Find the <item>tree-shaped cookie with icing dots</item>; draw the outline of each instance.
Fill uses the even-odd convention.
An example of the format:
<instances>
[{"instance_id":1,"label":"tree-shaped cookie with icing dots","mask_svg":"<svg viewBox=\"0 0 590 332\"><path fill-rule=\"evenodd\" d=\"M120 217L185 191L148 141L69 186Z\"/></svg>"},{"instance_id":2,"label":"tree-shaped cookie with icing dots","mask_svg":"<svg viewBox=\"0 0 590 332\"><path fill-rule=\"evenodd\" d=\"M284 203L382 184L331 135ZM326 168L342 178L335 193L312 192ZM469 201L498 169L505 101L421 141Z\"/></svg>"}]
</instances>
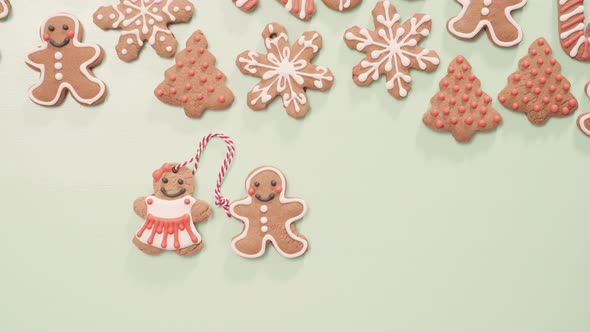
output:
<instances>
[{"instance_id":1,"label":"tree-shaped cookie with icing dots","mask_svg":"<svg viewBox=\"0 0 590 332\"><path fill-rule=\"evenodd\" d=\"M358 65L353 68L353 81L360 86L368 86L378 79L381 75L385 75L387 80L386 87L390 94L397 99L406 98L411 87L412 78L409 74L411 68L427 72L431 72L437 69L440 62L439 57L436 52L418 46L421 40L429 35L432 24L430 17L424 14L417 14L404 23L400 23L400 15L396 12L396 8L389 1L378 1L372 12L375 30L370 30L356 26L347 30L344 35L344 40L349 48L368 54Z\"/></svg>"},{"instance_id":2,"label":"tree-shaped cookie with icing dots","mask_svg":"<svg viewBox=\"0 0 590 332\"><path fill-rule=\"evenodd\" d=\"M167 70L165 74L165 79L155 90L155 95L163 102L170 105L183 106L186 116L193 118L200 118L204 111L208 109L219 110L228 108L234 102L234 96L225 83L226 76L215 66L216 58L208 50L208 43L202 31L196 31L187 42L187 47L176 55L176 64Z\"/></svg>"},{"instance_id":3,"label":"tree-shaped cookie with icing dots","mask_svg":"<svg viewBox=\"0 0 590 332\"><path fill-rule=\"evenodd\" d=\"M496 129L502 121L501 115L491 106L492 98L481 89L481 81L473 74L471 66L463 56L457 56L449 66L448 73L439 84L440 92L431 98L431 109L424 114L423 121L426 126L436 131L446 131L451 132L456 141L463 143L470 141L475 133L479 131L491 131Z\"/></svg>"},{"instance_id":4,"label":"tree-shaped cookie with icing dots","mask_svg":"<svg viewBox=\"0 0 590 332\"><path fill-rule=\"evenodd\" d=\"M9 15L11 7L9 0L0 0L0 19L4 19L5 18Z\"/></svg>"},{"instance_id":5,"label":"tree-shaped cookie with icing dots","mask_svg":"<svg viewBox=\"0 0 590 332\"><path fill-rule=\"evenodd\" d=\"M236 60L236 64L242 73L262 79L248 94L248 106L255 111L264 109L278 96L282 97L284 107L289 115L296 118L301 118L306 115L310 107L306 93L307 89L325 91L333 85L334 77L328 68L310 63L322 47L322 38L320 34L314 31L306 32L291 45L288 40L285 28L277 23L268 24L262 34L267 51L267 53L263 54L247 51L240 54Z\"/></svg>"},{"instance_id":6,"label":"tree-shaped cookie with icing dots","mask_svg":"<svg viewBox=\"0 0 590 332\"><path fill-rule=\"evenodd\" d=\"M280 3L293 15L302 20L306 20L311 19L315 12L316 4L315 5L316 0L280 0ZM326 6L334 10L343 11L349 10L360 4L362 0L322 0ZM258 5L259 0L232 0L233 3L239 8L244 11L253 11Z\"/></svg>"},{"instance_id":7,"label":"tree-shaped cookie with icing dots","mask_svg":"<svg viewBox=\"0 0 590 332\"><path fill-rule=\"evenodd\" d=\"M540 37L529 46L528 54L519 61L519 69L508 77L508 83L498 96L499 101L508 109L526 114L529 121L536 125L543 125L551 117L564 117L572 114L578 109L578 103L571 91L571 84L561 73L561 65L552 55L552 50L547 41Z\"/></svg>"},{"instance_id":8,"label":"tree-shaped cookie with icing dots","mask_svg":"<svg viewBox=\"0 0 590 332\"><path fill-rule=\"evenodd\" d=\"M190 20L194 12L194 5L188 0L118 0L120 4L100 7L94 14L94 23L103 30L114 29L122 29L116 49L120 59L127 62L134 60L138 57L141 49L146 41L153 47L157 54L163 57L171 57L175 55L177 47L177 41L168 27L169 24L186 22Z\"/></svg>"},{"instance_id":9,"label":"tree-shaped cookie with icing dots","mask_svg":"<svg viewBox=\"0 0 590 332\"><path fill-rule=\"evenodd\" d=\"M512 16L512 12L522 8L526 5L528 0L456 0L463 7L461 12L457 16L450 19L447 24L448 31L453 35L460 39L469 40L477 38L484 28L491 42L500 47L511 47L520 43L523 38L523 33L521 28Z\"/></svg>"}]
</instances>

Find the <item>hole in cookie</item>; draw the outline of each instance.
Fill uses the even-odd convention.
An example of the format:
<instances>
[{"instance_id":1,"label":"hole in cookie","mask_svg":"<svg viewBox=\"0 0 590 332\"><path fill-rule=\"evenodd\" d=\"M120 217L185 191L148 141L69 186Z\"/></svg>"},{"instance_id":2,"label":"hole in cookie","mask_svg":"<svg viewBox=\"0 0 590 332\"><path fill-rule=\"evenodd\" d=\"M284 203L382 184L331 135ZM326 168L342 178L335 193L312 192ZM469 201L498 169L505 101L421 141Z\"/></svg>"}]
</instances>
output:
<instances>
[{"instance_id":1,"label":"hole in cookie","mask_svg":"<svg viewBox=\"0 0 590 332\"><path fill-rule=\"evenodd\" d=\"M173 168L172 171L174 174L178 173L179 169L175 168Z\"/></svg>"},{"instance_id":2,"label":"hole in cookie","mask_svg":"<svg viewBox=\"0 0 590 332\"><path fill-rule=\"evenodd\" d=\"M277 36L277 34L275 33L271 33L270 37L269 35L270 39L275 39Z\"/></svg>"},{"instance_id":3,"label":"hole in cookie","mask_svg":"<svg viewBox=\"0 0 590 332\"><path fill-rule=\"evenodd\" d=\"M303 87L303 91L306 92L307 91L307 87Z\"/></svg>"}]
</instances>

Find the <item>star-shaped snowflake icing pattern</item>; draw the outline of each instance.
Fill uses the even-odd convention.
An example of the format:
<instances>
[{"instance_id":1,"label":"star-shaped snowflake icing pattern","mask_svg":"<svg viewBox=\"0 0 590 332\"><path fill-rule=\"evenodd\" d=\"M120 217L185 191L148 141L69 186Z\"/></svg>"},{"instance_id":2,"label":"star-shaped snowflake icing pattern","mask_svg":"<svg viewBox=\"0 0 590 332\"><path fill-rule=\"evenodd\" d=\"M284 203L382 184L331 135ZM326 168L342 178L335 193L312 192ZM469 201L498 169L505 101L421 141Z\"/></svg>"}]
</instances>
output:
<instances>
[{"instance_id":1,"label":"star-shaped snowflake icing pattern","mask_svg":"<svg viewBox=\"0 0 590 332\"><path fill-rule=\"evenodd\" d=\"M285 28L277 23L271 23L265 29L262 34L268 54L261 54L249 51L245 51L237 57L236 64L242 73L261 78L261 81L248 93L248 106L254 110L261 110L266 108L276 97L280 95L288 114L296 118L303 118L310 108L306 94L307 89L325 91L333 85L334 77L328 68L310 63L322 46L322 38L320 34L314 31L304 33L293 45L289 44Z\"/></svg>"},{"instance_id":2,"label":"star-shaped snowflake icing pattern","mask_svg":"<svg viewBox=\"0 0 590 332\"><path fill-rule=\"evenodd\" d=\"M316 6L316 0L278 0L288 11L301 20L307 20L311 19L315 12ZM362 0L322 0L326 6L332 9L340 11L347 11L359 5ZM259 0L232 0L233 3L239 8L244 11L253 11L258 5Z\"/></svg>"},{"instance_id":3,"label":"star-shaped snowflake icing pattern","mask_svg":"<svg viewBox=\"0 0 590 332\"><path fill-rule=\"evenodd\" d=\"M118 5L100 7L94 14L94 21L96 25L105 30L110 29L122 29L121 35L116 48L119 58L125 61L131 61L137 58L145 40L153 47L160 56L171 57L175 55L177 47L177 42L173 34L168 28L169 24L189 21L194 14L194 5L188 0L120 0Z\"/></svg>"},{"instance_id":4,"label":"star-shaped snowflake icing pattern","mask_svg":"<svg viewBox=\"0 0 590 332\"><path fill-rule=\"evenodd\" d=\"M373 31L356 26L349 29L345 32L344 39L349 48L368 54L358 65L353 68L353 78L356 84L362 86L367 86L384 74L387 80L386 85L387 89L392 96L398 99L405 98L411 88L412 79L409 73L411 68L429 72L436 70L440 62L439 55L434 51L417 46L421 40L429 35L432 23L430 17L424 14L417 14L402 24L394 6L387 1L379 1L372 12L374 19L375 30Z\"/></svg>"}]
</instances>

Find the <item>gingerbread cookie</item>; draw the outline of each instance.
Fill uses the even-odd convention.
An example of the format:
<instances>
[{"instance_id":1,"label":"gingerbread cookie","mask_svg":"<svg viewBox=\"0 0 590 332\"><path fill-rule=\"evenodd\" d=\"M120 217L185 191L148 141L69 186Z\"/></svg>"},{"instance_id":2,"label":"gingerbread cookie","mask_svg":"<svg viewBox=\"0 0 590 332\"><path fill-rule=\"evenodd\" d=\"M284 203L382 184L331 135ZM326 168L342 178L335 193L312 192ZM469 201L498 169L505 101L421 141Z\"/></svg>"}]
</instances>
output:
<instances>
[{"instance_id":1,"label":"gingerbread cookie","mask_svg":"<svg viewBox=\"0 0 590 332\"><path fill-rule=\"evenodd\" d=\"M448 67L448 74L439 84L440 92L431 99L432 108L423 116L423 121L426 126L437 131L450 131L455 139L459 142L468 142L477 131L491 131L496 129L502 121L501 115L491 106L492 98L481 90L481 82L472 72L472 67L464 57L458 55Z\"/></svg>"},{"instance_id":2,"label":"gingerbread cookie","mask_svg":"<svg viewBox=\"0 0 590 332\"><path fill-rule=\"evenodd\" d=\"M306 204L300 199L286 197L286 180L282 172L273 167L262 167L253 171L246 180L246 190L249 196L244 199L235 202L230 205L230 212L233 217L244 223L244 228L242 233L234 238L232 242L232 248L238 255L248 258L256 258L262 256L266 250L267 243L271 242L280 254L289 258L294 258L302 255L308 250L308 242L306 238L297 232L293 223L302 218L306 211Z\"/></svg>"},{"instance_id":3,"label":"gingerbread cookie","mask_svg":"<svg viewBox=\"0 0 590 332\"><path fill-rule=\"evenodd\" d=\"M590 52L589 48L590 44L590 36L588 33L588 27L585 21L585 11L584 0L558 0L559 20L559 29L561 46L568 55L573 58L580 61L590 61Z\"/></svg>"},{"instance_id":4,"label":"gingerbread cookie","mask_svg":"<svg viewBox=\"0 0 590 332\"><path fill-rule=\"evenodd\" d=\"M150 196L138 198L134 203L133 207L136 214L145 221L134 237L133 242L142 252L152 255L160 253L162 250L175 251L178 255L187 256L194 254L204 247L203 243L194 223L201 222L207 220L211 213L211 207L205 202L192 197L195 189L195 183L193 175L190 169L186 167L177 168L177 164L168 163L164 165L153 173L153 181L154 193Z\"/></svg>"},{"instance_id":5,"label":"gingerbread cookie","mask_svg":"<svg viewBox=\"0 0 590 332\"><path fill-rule=\"evenodd\" d=\"M0 19L4 19L5 18L9 15L11 7L9 0L0 0Z\"/></svg>"},{"instance_id":6,"label":"gingerbread cookie","mask_svg":"<svg viewBox=\"0 0 590 332\"><path fill-rule=\"evenodd\" d=\"M264 30L262 34L267 51L266 55L249 51L245 51L237 57L236 64L242 73L262 79L248 94L248 106L254 110L261 110L267 108L268 104L280 95L288 114L296 118L301 118L305 116L310 108L306 93L308 89L323 91L327 90L333 85L334 77L328 68L310 63L322 47L322 36L317 32L313 31L304 33L293 45L289 44L285 28L277 23L270 23Z\"/></svg>"},{"instance_id":7,"label":"gingerbread cookie","mask_svg":"<svg viewBox=\"0 0 590 332\"><path fill-rule=\"evenodd\" d=\"M201 31L196 31L187 42L187 47L176 56L176 64L165 72L165 80L155 89L155 95L164 103L177 106L183 106L185 114L192 118L200 118L204 111L208 109L219 110L228 108L234 102L234 96L225 83L226 76L215 66L216 59L208 50L207 40Z\"/></svg>"},{"instance_id":8,"label":"gingerbread cookie","mask_svg":"<svg viewBox=\"0 0 590 332\"><path fill-rule=\"evenodd\" d=\"M372 12L375 30L370 30L356 26L347 30L344 35L344 39L349 48L368 54L358 65L353 68L353 81L360 86L369 86L382 75L386 76L386 88L391 95L398 99L405 98L411 88L411 82L410 69L416 69L427 72L431 72L437 69L440 62L439 57L435 51L422 48L418 45L423 38L429 35L432 23L430 17L424 14L416 14L408 21L401 23L395 7L389 1L378 1Z\"/></svg>"},{"instance_id":9,"label":"gingerbread cookie","mask_svg":"<svg viewBox=\"0 0 590 332\"><path fill-rule=\"evenodd\" d=\"M484 28L486 30L488 37L495 45L502 47L512 47L522 42L523 34L521 27L517 24L512 15L513 11L523 8L527 4L527 0L455 0L463 6L462 10L459 15L450 19L447 25L448 31L458 38L468 40L476 39Z\"/></svg>"},{"instance_id":10,"label":"gingerbread cookie","mask_svg":"<svg viewBox=\"0 0 590 332\"><path fill-rule=\"evenodd\" d=\"M106 98L106 85L95 77L91 69L101 63L103 58L103 50L99 45L82 43L83 29L78 19L71 15L62 13L51 17L42 24L40 32L42 43L40 47L27 54L26 63L41 74L40 81L31 88L29 94L30 98L36 103L43 106L55 106L61 104L68 90L77 102L84 105L95 105L101 103Z\"/></svg>"},{"instance_id":11,"label":"gingerbread cookie","mask_svg":"<svg viewBox=\"0 0 590 332\"><path fill-rule=\"evenodd\" d=\"M295 16L302 20L307 20L311 18L315 12L315 0L280 0L284 7ZM334 10L345 11L356 7L363 0L322 0L326 6ZM258 6L258 0L232 0L233 3L239 8L244 11L252 11Z\"/></svg>"},{"instance_id":12,"label":"gingerbread cookie","mask_svg":"<svg viewBox=\"0 0 590 332\"><path fill-rule=\"evenodd\" d=\"M577 121L577 125L578 127L585 135L590 137L590 113L583 113L578 117ZM590 97L590 83L585 84L585 92L588 97Z\"/></svg>"},{"instance_id":13,"label":"gingerbread cookie","mask_svg":"<svg viewBox=\"0 0 590 332\"><path fill-rule=\"evenodd\" d=\"M146 40L161 57L172 57L176 52L177 42L173 34L168 28L170 24L186 22L192 18L194 11L194 5L188 0L120 0L118 5L100 7L94 14L94 23L102 29L118 29L122 30L116 50L120 59L127 62L136 59Z\"/></svg>"},{"instance_id":14,"label":"gingerbread cookie","mask_svg":"<svg viewBox=\"0 0 590 332\"><path fill-rule=\"evenodd\" d=\"M528 54L519 61L519 70L509 76L507 85L500 93L498 98L505 107L513 111L526 113L530 122L536 125L542 125L551 117L564 117L572 114L578 109L578 102L570 91L572 85L561 73L561 66L552 55L552 50L547 41L539 37L529 48Z\"/></svg>"}]
</instances>

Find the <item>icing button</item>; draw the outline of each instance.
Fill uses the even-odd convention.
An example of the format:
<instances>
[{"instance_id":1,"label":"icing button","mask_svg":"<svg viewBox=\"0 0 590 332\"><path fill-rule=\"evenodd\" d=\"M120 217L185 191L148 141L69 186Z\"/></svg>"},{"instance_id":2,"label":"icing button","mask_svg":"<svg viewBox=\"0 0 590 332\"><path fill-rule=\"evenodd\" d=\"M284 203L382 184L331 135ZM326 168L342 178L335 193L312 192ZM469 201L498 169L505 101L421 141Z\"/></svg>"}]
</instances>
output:
<instances>
[{"instance_id":1,"label":"icing button","mask_svg":"<svg viewBox=\"0 0 590 332\"><path fill-rule=\"evenodd\" d=\"M264 205L263 204L260 208L260 211L264 213L266 213L268 210L268 206Z\"/></svg>"},{"instance_id":2,"label":"icing button","mask_svg":"<svg viewBox=\"0 0 590 332\"><path fill-rule=\"evenodd\" d=\"M268 227L266 226L262 226L261 229L261 231L265 233L268 232Z\"/></svg>"},{"instance_id":3,"label":"icing button","mask_svg":"<svg viewBox=\"0 0 590 332\"><path fill-rule=\"evenodd\" d=\"M261 223L264 224L268 223L268 218L264 217L263 216L260 220Z\"/></svg>"},{"instance_id":4,"label":"icing button","mask_svg":"<svg viewBox=\"0 0 590 332\"><path fill-rule=\"evenodd\" d=\"M63 58L63 54L60 52L56 52L54 55L55 59L57 60L61 60Z\"/></svg>"}]
</instances>

